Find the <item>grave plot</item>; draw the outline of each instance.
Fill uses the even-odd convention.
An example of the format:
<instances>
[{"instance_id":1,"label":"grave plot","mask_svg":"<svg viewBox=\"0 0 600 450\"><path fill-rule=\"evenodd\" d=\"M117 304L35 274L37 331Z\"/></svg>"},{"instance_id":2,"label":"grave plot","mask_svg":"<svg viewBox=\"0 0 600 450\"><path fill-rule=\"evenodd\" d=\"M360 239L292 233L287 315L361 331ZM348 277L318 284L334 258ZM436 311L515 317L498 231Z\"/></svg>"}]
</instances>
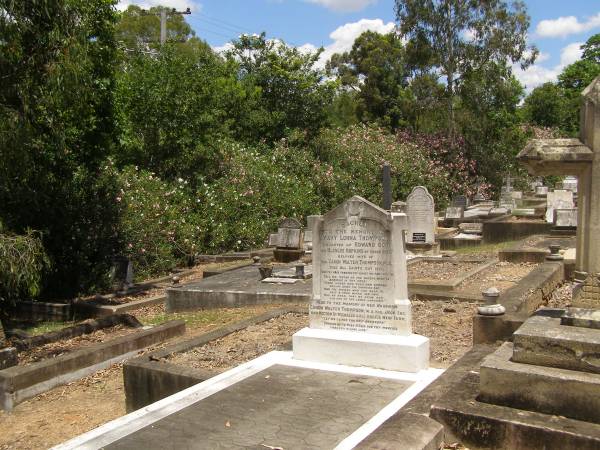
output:
<instances>
[{"instance_id":1,"label":"grave plot","mask_svg":"<svg viewBox=\"0 0 600 450\"><path fill-rule=\"evenodd\" d=\"M63 385L110 366L116 362L132 357L138 350L185 332L185 324L181 321L173 321L154 326L144 327L132 318L121 320L102 319L99 327L88 329L84 323L69 329L38 336L16 339L13 343L20 351L16 356L16 365L0 370L0 408L9 411L22 401L47 391L56 386Z\"/></svg>"},{"instance_id":2,"label":"grave plot","mask_svg":"<svg viewBox=\"0 0 600 450\"><path fill-rule=\"evenodd\" d=\"M408 264L408 287L412 290L422 288L455 290L467 279L483 271L495 263L495 261L488 261L477 259L460 259L420 258L412 261Z\"/></svg>"},{"instance_id":3,"label":"grave plot","mask_svg":"<svg viewBox=\"0 0 600 450\"><path fill-rule=\"evenodd\" d=\"M456 289L465 292L479 293L487 287L496 287L501 293L517 284L539 266L535 263L512 263L504 261L494 262L496 263L463 281Z\"/></svg>"}]
</instances>

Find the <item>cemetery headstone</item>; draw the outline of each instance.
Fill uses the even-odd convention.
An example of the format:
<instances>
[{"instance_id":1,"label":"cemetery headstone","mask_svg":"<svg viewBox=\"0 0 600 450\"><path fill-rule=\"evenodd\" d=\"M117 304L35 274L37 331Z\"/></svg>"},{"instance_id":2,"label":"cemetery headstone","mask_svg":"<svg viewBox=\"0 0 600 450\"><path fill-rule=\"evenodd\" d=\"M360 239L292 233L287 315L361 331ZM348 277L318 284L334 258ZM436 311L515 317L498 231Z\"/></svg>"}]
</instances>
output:
<instances>
[{"instance_id":1,"label":"cemetery headstone","mask_svg":"<svg viewBox=\"0 0 600 450\"><path fill-rule=\"evenodd\" d=\"M573 176L567 176L562 182L562 189L568 190L576 194L577 192L578 185L578 181L577 177Z\"/></svg>"},{"instance_id":2,"label":"cemetery headstone","mask_svg":"<svg viewBox=\"0 0 600 450\"><path fill-rule=\"evenodd\" d=\"M273 236L269 236L269 241L275 243L276 247L274 251L274 259L279 262L289 262L297 260L304 254L303 243L303 234L302 225L297 219L291 218L285 218L280 221L278 229L277 237Z\"/></svg>"},{"instance_id":3,"label":"cemetery headstone","mask_svg":"<svg viewBox=\"0 0 600 450\"><path fill-rule=\"evenodd\" d=\"M515 200L512 196L512 193L503 191L501 194L499 202L498 207L507 209L509 211L513 210L516 208L516 204Z\"/></svg>"},{"instance_id":4,"label":"cemetery headstone","mask_svg":"<svg viewBox=\"0 0 600 450\"><path fill-rule=\"evenodd\" d=\"M408 232L407 242L413 244L433 244L435 240L434 215L434 202L433 198L425 187L421 186L416 186L412 191L407 198Z\"/></svg>"},{"instance_id":5,"label":"cemetery headstone","mask_svg":"<svg viewBox=\"0 0 600 450\"><path fill-rule=\"evenodd\" d=\"M577 227L577 208L571 208L567 209L555 209L554 214L555 218L554 219L555 226L559 228L573 228Z\"/></svg>"},{"instance_id":6,"label":"cemetery headstone","mask_svg":"<svg viewBox=\"0 0 600 450\"><path fill-rule=\"evenodd\" d=\"M463 217L464 211L462 207L461 207L451 206L453 207L449 207L446 209L445 218L448 219L460 219Z\"/></svg>"},{"instance_id":7,"label":"cemetery headstone","mask_svg":"<svg viewBox=\"0 0 600 450\"><path fill-rule=\"evenodd\" d=\"M545 219L547 223L554 223L554 211L557 209L570 209L574 207L573 196L573 192L566 190L555 190L548 193L546 199L547 202Z\"/></svg>"},{"instance_id":8,"label":"cemetery headstone","mask_svg":"<svg viewBox=\"0 0 600 450\"><path fill-rule=\"evenodd\" d=\"M543 197L547 195L548 193L548 187L546 186L537 186L535 191L535 195L541 197Z\"/></svg>"},{"instance_id":9,"label":"cemetery headstone","mask_svg":"<svg viewBox=\"0 0 600 450\"><path fill-rule=\"evenodd\" d=\"M132 260L125 256L115 256L113 259L113 267L111 273L112 286L114 291L119 291L126 290L132 286L134 277Z\"/></svg>"},{"instance_id":10,"label":"cemetery headstone","mask_svg":"<svg viewBox=\"0 0 600 450\"><path fill-rule=\"evenodd\" d=\"M313 296L310 306L310 326L295 334L293 340L294 358L321 362L372 367L392 370L417 371L427 367L429 358L428 339L412 333L411 316L411 304L408 299L406 259L403 234L407 226L406 215L390 213L360 197L354 196L323 216L313 227Z\"/></svg>"},{"instance_id":11,"label":"cemetery headstone","mask_svg":"<svg viewBox=\"0 0 600 450\"><path fill-rule=\"evenodd\" d=\"M402 201L395 201L397 202L393 202L391 206L391 212L400 213L405 213L406 211L406 203Z\"/></svg>"},{"instance_id":12,"label":"cemetery headstone","mask_svg":"<svg viewBox=\"0 0 600 450\"><path fill-rule=\"evenodd\" d=\"M464 195L457 195L452 199L452 203L451 206L454 207L460 207L464 210L469 206L468 203L468 198Z\"/></svg>"}]
</instances>

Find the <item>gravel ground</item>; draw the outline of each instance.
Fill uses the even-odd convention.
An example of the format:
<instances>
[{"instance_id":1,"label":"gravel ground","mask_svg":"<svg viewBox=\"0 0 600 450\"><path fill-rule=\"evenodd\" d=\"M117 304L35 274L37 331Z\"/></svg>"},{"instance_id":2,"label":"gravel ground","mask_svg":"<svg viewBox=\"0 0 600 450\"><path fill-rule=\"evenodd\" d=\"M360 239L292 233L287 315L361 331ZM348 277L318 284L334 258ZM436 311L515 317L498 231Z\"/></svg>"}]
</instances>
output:
<instances>
[{"instance_id":1,"label":"gravel ground","mask_svg":"<svg viewBox=\"0 0 600 450\"><path fill-rule=\"evenodd\" d=\"M280 349L290 341L293 334L308 325L308 314L289 313L249 327L221 338L195 349L182 353L176 354L167 359L166 362L197 368L221 372L257 357L270 351Z\"/></svg>"},{"instance_id":2,"label":"gravel ground","mask_svg":"<svg viewBox=\"0 0 600 450\"><path fill-rule=\"evenodd\" d=\"M408 280L421 280L425 279L434 280L449 280L457 277L473 269L479 265L481 265L481 262L472 262L460 261L462 262L444 261L437 262L429 261L419 261L408 266Z\"/></svg>"},{"instance_id":3,"label":"gravel ground","mask_svg":"<svg viewBox=\"0 0 600 450\"><path fill-rule=\"evenodd\" d=\"M50 343L24 351L19 353L19 365L26 365L46 359L54 358L68 353L72 351L81 349L96 343L104 342L115 339L119 337L133 333L140 330L140 328L132 328L121 324L109 328L105 328L94 332L66 340Z\"/></svg>"},{"instance_id":4,"label":"gravel ground","mask_svg":"<svg viewBox=\"0 0 600 450\"><path fill-rule=\"evenodd\" d=\"M492 286L498 288L501 292L513 286L532 271L539 264L533 263L521 263L499 262L486 269L470 277L456 288L462 291L480 292Z\"/></svg>"},{"instance_id":5,"label":"gravel ground","mask_svg":"<svg viewBox=\"0 0 600 450\"><path fill-rule=\"evenodd\" d=\"M558 287L553 291L551 297L547 301L546 307L557 308L563 308L571 306L572 298L572 290L574 283L570 281L566 281Z\"/></svg>"}]
</instances>

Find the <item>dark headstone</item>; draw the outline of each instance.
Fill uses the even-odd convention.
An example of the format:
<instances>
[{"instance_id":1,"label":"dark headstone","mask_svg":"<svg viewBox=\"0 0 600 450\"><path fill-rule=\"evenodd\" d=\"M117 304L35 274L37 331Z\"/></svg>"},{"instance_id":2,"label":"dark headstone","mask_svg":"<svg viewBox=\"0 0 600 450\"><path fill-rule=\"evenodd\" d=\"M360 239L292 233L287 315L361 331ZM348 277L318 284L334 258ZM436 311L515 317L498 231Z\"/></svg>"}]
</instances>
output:
<instances>
[{"instance_id":1,"label":"dark headstone","mask_svg":"<svg viewBox=\"0 0 600 450\"><path fill-rule=\"evenodd\" d=\"M391 168L388 162L383 165L382 173L383 195L383 209L390 211L392 203L391 180Z\"/></svg>"},{"instance_id":2,"label":"dark headstone","mask_svg":"<svg viewBox=\"0 0 600 450\"><path fill-rule=\"evenodd\" d=\"M464 195L456 195L452 200L452 207L462 207L464 211L467 208L468 204L468 200L466 196Z\"/></svg>"}]
</instances>

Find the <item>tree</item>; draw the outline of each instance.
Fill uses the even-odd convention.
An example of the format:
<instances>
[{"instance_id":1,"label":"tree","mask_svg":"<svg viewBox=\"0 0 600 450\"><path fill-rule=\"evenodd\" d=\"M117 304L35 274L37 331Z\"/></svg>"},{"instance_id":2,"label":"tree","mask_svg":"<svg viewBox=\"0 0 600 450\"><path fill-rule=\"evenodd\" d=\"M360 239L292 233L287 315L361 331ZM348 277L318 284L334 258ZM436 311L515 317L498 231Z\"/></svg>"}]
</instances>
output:
<instances>
[{"instance_id":1,"label":"tree","mask_svg":"<svg viewBox=\"0 0 600 450\"><path fill-rule=\"evenodd\" d=\"M162 6L153 7L146 11L135 5L129 5L127 9L121 13L119 20L115 28L115 34L117 41L123 43L126 49L147 48L157 49L160 45L160 13L163 9L167 11L167 40L175 42L185 42L196 34L185 20L182 14L169 14L170 9Z\"/></svg>"},{"instance_id":2,"label":"tree","mask_svg":"<svg viewBox=\"0 0 600 450\"><path fill-rule=\"evenodd\" d=\"M535 88L525 100L523 110L525 118L530 123L545 127L554 127L559 128L563 127L567 113L567 101L564 96L564 91L555 83L549 82Z\"/></svg>"},{"instance_id":3,"label":"tree","mask_svg":"<svg viewBox=\"0 0 600 450\"><path fill-rule=\"evenodd\" d=\"M431 61L432 66L445 78L448 115L448 130L450 135L454 136L456 129L455 107L456 103L456 94L464 80L465 73L475 73L488 63L520 62L523 68L534 62L537 52L535 48L527 48L526 35L529 24L529 19L523 2L516 2L510 5L501 0L491 0L483 2L478 0L395 0L396 12L401 35L410 40L412 53Z\"/></svg>"},{"instance_id":4,"label":"tree","mask_svg":"<svg viewBox=\"0 0 600 450\"><path fill-rule=\"evenodd\" d=\"M351 89L356 92L359 100L357 111L358 118L362 121L378 121L391 129L395 129L407 123L410 115L410 108L403 108L406 102L409 73L405 59L405 52L401 41L395 33L391 33L384 35L370 31L362 33L355 41L351 51L341 54L333 54L327 65L327 69L330 74L337 76L344 88Z\"/></svg>"},{"instance_id":5,"label":"tree","mask_svg":"<svg viewBox=\"0 0 600 450\"><path fill-rule=\"evenodd\" d=\"M116 19L112 0L34 0L27 2L0 0L0 146L0 214L8 231L23 235L28 228L40 230L51 265L43 280L47 296L71 296L104 284L112 254L119 248L114 235L119 212L115 204L116 191L112 178L105 175L106 158L114 146L113 90L116 49L113 32Z\"/></svg>"},{"instance_id":6,"label":"tree","mask_svg":"<svg viewBox=\"0 0 600 450\"><path fill-rule=\"evenodd\" d=\"M233 43L233 48L225 54L228 60L238 65L238 78L248 93L250 98L258 98L255 106L248 114L244 123L238 124L238 137L256 141L262 140L272 142L287 136L291 130L298 129L303 130L313 135L326 124L328 107L332 100L334 91L333 84L325 79L325 73L315 68L322 49L315 52L305 53L278 40L269 40L263 32L261 35L243 35Z\"/></svg>"},{"instance_id":7,"label":"tree","mask_svg":"<svg viewBox=\"0 0 600 450\"><path fill-rule=\"evenodd\" d=\"M138 52L129 58L123 71L118 74L116 102L122 147L116 157L121 166L132 164L154 172L160 176L171 180L181 177L192 182L200 175L210 174L218 163L214 157L213 143L220 137L230 135L237 122L236 117L244 112L244 104L248 99L236 76L236 65L232 62L228 63L214 53L208 45L197 43L183 48L169 42L153 56Z\"/></svg>"}]
</instances>

